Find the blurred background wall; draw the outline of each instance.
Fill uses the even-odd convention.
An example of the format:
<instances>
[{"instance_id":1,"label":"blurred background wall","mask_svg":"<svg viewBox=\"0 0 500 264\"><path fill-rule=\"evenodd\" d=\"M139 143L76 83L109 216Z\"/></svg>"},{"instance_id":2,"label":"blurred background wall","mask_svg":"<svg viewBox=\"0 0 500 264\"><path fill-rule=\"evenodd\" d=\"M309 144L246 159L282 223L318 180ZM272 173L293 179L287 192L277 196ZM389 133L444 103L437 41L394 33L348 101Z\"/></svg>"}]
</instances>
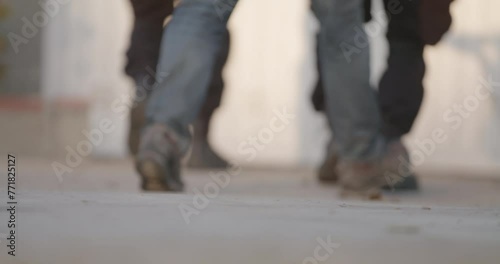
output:
<instances>
[{"instance_id":1,"label":"blurred background wall","mask_svg":"<svg viewBox=\"0 0 500 264\"><path fill-rule=\"evenodd\" d=\"M63 157L67 152L67 147L75 148L85 137L83 132L98 128L101 121L106 118L112 121L114 131L104 135L105 140L95 146L90 155L94 158L122 158L127 156L125 144L128 122L126 116L112 112L113 101L130 98L133 83L124 76L123 69L131 24L131 10L127 0L61 0L60 8L28 43L19 46L20 50L16 55L6 37L9 32L21 32L24 17L31 19L41 8L35 1L2 0L0 5L5 9L0 17L2 38L0 82L1 88L0 120L2 127L0 142L1 152L14 151L22 154L47 157ZM227 86L222 105L215 117L211 138L216 148L231 160L251 166L315 166L320 162L329 136L324 117L314 112L310 102L310 95L316 79L313 36L318 26L308 9L308 0L241 0L229 24L232 35L232 51L225 73ZM500 162L500 110L499 85L489 85L489 89L497 90L484 100L474 99L477 86L488 86L483 80L500 81L500 19L495 11L500 10L500 2L496 0L457 0L453 6L454 26L442 43L425 51L428 65L424 106L412 133L406 140L419 166L446 168L477 168L498 170ZM269 127L269 121L285 108L296 117L260 149L256 158L250 160L238 150L239 146ZM373 36L372 54L373 82L375 85L384 69L387 50L383 31ZM428 143L437 128L447 136L443 142ZM466 113L458 114L453 109L456 104L466 105ZM384 25L380 20L372 22L371 26Z\"/></svg>"}]
</instances>

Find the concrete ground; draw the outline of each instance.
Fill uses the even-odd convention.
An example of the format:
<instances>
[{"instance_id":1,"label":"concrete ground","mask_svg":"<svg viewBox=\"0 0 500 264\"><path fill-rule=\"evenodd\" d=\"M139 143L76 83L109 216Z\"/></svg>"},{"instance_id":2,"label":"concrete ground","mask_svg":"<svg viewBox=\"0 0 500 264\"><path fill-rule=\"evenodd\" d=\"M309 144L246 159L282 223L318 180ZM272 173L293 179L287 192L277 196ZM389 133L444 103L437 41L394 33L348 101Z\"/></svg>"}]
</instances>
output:
<instances>
[{"instance_id":1,"label":"concrete ground","mask_svg":"<svg viewBox=\"0 0 500 264\"><path fill-rule=\"evenodd\" d=\"M337 187L319 185L314 178L314 171L302 169L290 170L260 170L244 169L231 176L227 187L216 189L211 176L223 173L218 171L186 171L187 192L183 194L142 194L137 187L138 181L129 161L89 162L81 165L59 182L47 160L18 160L17 192L17 257L7 256L6 239L0 236L0 263L74 263L180 263L371 263L489 263L500 264L500 182L492 180L469 180L466 172L453 172L453 178L431 170L419 170L423 191L409 194L387 193L382 201L370 202L339 199ZM8 220L6 194L3 187L0 199L0 234L8 232L6 226Z\"/></svg>"}]
</instances>

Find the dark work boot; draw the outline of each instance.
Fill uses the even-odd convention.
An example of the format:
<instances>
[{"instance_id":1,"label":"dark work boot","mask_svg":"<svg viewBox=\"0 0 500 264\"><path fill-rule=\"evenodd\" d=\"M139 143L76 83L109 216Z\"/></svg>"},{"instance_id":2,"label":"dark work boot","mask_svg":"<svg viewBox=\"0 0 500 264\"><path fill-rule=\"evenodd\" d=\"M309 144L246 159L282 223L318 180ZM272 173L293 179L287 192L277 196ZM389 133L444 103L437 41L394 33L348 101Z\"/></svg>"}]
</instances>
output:
<instances>
[{"instance_id":1,"label":"dark work boot","mask_svg":"<svg viewBox=\"0 0 500 264\"><path fill-rule=\"evenodd\" d=\"M323 183L335 184L338 180L337 167L338 160L338 156L335 149L333 148L332 144L329 144L327 150L326 156L318 172L318 180Z\"/></svg>"},{"instance_id":2,"label":"dark work boot","mask_svg":"<svg viewBox=\"0 0 500 264\"><path fill-rule=\"evenodd\" d=\"M207 141L203 141L199 142L193 141L193 148L190 157L188 161L187 166L193 168L208 169L212 169L225 168L230 164L222 158L215 152Z\"/></svg>"},{"instance_id":3,"label":"dark work boot","mask_svg":"<svg viewBox=\"0 0 500 264\"><path fill-rule=\"evenodd\" d=\"M355 161L349 162L343 161L338 165L339 180L339 184L341 188L341 196L345 198L358 198L370 200L377 200L381 198L381 187L384 183L384 180L381 174L381 166L379 162L373 161L365 161L367 162Z\"/></svg>"},{"instance_id":4,"label":"dark work boot","mask_svg":"<svg viewBox=\"0 0 500 264\"><path fill-rule=\"evenodd\" d=\"M182 156L181 138L171 129L164 125L160 124L153 124L145 128L140 139L141 143L139 149L136 159L136 168L141 177L142 183L142 189L146 191L175 192L183 191L183 185L180 174L180 164Z\"/></svg>"},{"instance_id":5,"label":"dark work boot","mask_svg":"<svg viewBox=\"0 0 500 264\"><path fill-rule=\"evenodd\" d=\"M383 187L384 190L401 191L417 191L419 188L418 180L411 170L411 165L409 156L408 152L406 148L403 144L400 139L396 139L389 142L387 146L387 151L383 161L384 170L383 175L385 179L386 183Z\"/></svg>"},{"instance_id":6,"label":"dark work boot","mask_svg":"<svg viewBox=\"0 0 500 264\"><path fill-rule=\"evenodd\" d=\"M209 125L210 120L211 116L203 118L201 115L200 117L193 126L193 141L191 154L187 164L187 166L192 168L209 169L215 169L226 168L230 164L217 154L210 145L208 141Z\"/></svg>"}]
</instances>

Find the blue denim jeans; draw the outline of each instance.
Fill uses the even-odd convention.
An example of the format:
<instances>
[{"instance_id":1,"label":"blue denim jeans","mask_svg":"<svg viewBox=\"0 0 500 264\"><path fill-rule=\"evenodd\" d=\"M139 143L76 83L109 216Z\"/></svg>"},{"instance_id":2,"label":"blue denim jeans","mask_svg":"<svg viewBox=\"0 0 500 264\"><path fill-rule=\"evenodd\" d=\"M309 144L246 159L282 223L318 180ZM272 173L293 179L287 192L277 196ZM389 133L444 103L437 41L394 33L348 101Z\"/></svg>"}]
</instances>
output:
<instances>
[{"instance_id":1,"label":"blue denim jeans","mask_svg":"<svg viewBox=\"0 0 500 264\"><path fill-rule=\"evenodd\" d=\"M204 104L215 71L224 64L227 54L228 35L226 25L236 1L230 0L182 0L174 11L171 21L164 31L156 77L157 84L154 88L148 103L146 116L148 123L161 123L165 124L177 132L181 138L189 142L190 135L188 127L197 117L201 108ZM189 145L182 142L182 146Z\"/></svg>"},{"instance_id":2,"label":"blue denim jeans","mask_svg":"<svg viewBox=\"0 0 500 264\"><path fill-rule=\"evenodd\" d=\"M320 29L317 36L318 58L318 66L325 91L326 113L334 138L335 152L339 154L342 159L358 161L363 160L371 160L380 158L384 151L385 143L381 133L381 120L375 92L369 84L370 74L370 52L368 40L363 25L364 17L362 0L312 0L311 7L320 24Z\"/></svg>"},{"instance_id":3,"label":"blue denim jeans","mask_svg":"<svg viewBox=\"0 0 500 264\"><path fill-rule=\"evenodd\" d=\"M362 26L363 21L361 0L312 0L312 8L321 24L318 40L320 66L326 92L327 115L336 139L337 152L341 158L354 161L375 159L380 157L383 149L383 141L380 135L380 119L374 91L369 86L369 47L364 48L347 59L341 44L345 43L354 46L359 35L364 33ZM176 131L180 135L189 140L188 126L195 120L205 100L214 70L223 56L226 33L226 24L238 0L183 0L174 12L172 19L164 34L157 75L158 85L153 91L147 110L148 123L163 123ZM355 27L361 28L361 33Z\"/></svg>"}]
</instances>

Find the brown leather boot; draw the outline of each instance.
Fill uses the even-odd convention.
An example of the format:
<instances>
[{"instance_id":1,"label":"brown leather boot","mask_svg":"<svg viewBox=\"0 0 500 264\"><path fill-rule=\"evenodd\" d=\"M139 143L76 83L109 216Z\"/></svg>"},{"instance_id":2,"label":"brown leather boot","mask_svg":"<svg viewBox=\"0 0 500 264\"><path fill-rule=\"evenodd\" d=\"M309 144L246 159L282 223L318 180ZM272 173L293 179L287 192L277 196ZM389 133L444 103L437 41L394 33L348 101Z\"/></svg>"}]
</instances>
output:
<instances>
[{"instance_id":1,"label":"brown leather boot","mask_svg":"<svg viewBox=\"0 0 500 264\"><path fill-rule=\"evenodd\" d=\"M142 183L142 189L146 191L155 191L178 192L183 191L184 186L180 174L180 165L182 157L181 139L173 130L162 124L154 124L145 128L142 134L140 146L136 159L136 168L141 177Z\"/></svg>"},{"instance_id":2,"label":"brown leather boot","mask_svg":"<svg viewBox=\"0 0 500 264\"><path fill-rule=\"evenodd\" d=\"M339 184L342 189L341 194L342 197L353 197L371 200L377 200L381 198L381 187L384 183L384 179L381 175L381 167L380 163L373 161L359 162L361 161L351 162L342 161L338 166L339 180Z\"/></svg>"}]
</instances>

